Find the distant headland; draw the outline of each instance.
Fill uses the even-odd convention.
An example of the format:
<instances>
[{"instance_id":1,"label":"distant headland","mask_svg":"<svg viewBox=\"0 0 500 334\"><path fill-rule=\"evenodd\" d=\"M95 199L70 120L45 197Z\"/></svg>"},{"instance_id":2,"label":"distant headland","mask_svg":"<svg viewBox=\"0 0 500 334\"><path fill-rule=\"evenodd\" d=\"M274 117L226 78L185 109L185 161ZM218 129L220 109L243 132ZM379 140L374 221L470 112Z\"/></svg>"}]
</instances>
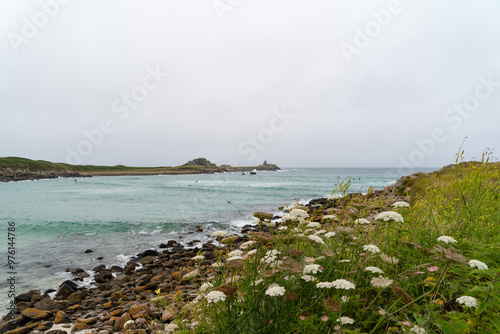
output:
<instances>
[{"instance_id":1,"label":"distant headland","mask_svg":"<svg viewBox=\"0 0 500 334\"><path fill-rule=\"evenodd\" d=\"M57 163L41 160L31 160L26 158L12 157L0 158L0 182L4 182L28 180L46 179L62 177L80 177L103 176L128 175L164 175L187 174L210 174L228 172L235 172L270 171L281 170L276 164L270 164L265 161L260 165L256 166L234 167L230 165L224 165L218 166L204 158L198 158L190 161L181 166L169 167L130 167L121 165L113 166L75 165L61 163Z\"/></svg>"}]
</instances>

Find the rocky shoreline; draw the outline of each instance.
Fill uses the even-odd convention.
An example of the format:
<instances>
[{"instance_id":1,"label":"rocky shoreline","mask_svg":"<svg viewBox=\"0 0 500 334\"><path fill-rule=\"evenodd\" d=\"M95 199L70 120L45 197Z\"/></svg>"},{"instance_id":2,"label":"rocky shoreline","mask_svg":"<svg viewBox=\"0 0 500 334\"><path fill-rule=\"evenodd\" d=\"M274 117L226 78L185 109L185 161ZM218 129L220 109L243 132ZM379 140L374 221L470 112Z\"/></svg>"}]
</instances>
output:
<instances>
[{"instance_id":1,"label":"rocky shoreline","mask_svg":"<svg viewBox=\"0 0 500 334\"><path fill-rule=\"evenodd\" d=\"M100 265L92 269L94 281L92 287L81 287L76 282L90 276L88 272L81 268L70 269L75 279L62 283L57 290L38 291L33 290L16 296L8 314L4 316L0 322L0 334L26 334L31 333L62 334L79 332L86 333L108 334L122 332L128 323L126 331L130 333L147 334L163 329L175 317L177 310L172 305L180 301L187 302L197 297L197 290L202 282L200 277L190 280L183 279L184 275L197 266L207 273L214 271L212 264L219 255L218 240L209 241L200 247L188 248L173 239L155 249L150 249L140 253L123 267ZM353 194L332 200L323 198L310 201L306 206L312 211L321 210L319 215L311 217L314 221L321 222L323 216L342 212L345 208L345 204L353 200L357 200L377 211L385 208L378 206L383 197L387 203L408 199L407 193L411 190L404 189L404 177L397 184L375 191L369 195ZM232 235L233 241L223 250L234 250L249 239L252 233L259 231L259 225L245 225L241 231L241 235ZM254 213L257 218L278 219L279 217L264 213ZM192 259L201 252L205 258L199 263ZM269 228L276 229L276 227L261 226L261 232L269 232ZM197 231L203 232L198 226Z\"/></svg>"},{"instance_id":2,"label":"rocky shoreline","mask_svg":"<svg viewBox=\"0 0 500 334\"><path fill-rule=\"evenodd\" d=\"M4 168L0 170L0 182L13 182L20 181L48 179L63 178L73 178L90 177L90 175L86 175L75 172L72 172L64 170L53 170L33 171L26 169L16 169Z\"/></svg>"}]
</instances>

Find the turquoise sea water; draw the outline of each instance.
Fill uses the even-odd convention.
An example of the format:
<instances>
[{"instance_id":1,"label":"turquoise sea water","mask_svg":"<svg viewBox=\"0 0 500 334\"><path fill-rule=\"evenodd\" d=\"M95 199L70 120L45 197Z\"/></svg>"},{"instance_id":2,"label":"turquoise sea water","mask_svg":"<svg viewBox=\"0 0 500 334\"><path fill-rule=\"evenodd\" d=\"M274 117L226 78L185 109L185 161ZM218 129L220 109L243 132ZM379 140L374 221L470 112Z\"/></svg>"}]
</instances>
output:
<instances>
[{"instance_id":1,"label":"turquoise sea water","mask_svg":"<svg viewBox=\"0 0 500 334\"><path fill-rule=\"evenodd\" d=\"M365 192L371 184L377 190L395 182L401 175L397 168L291 168L276 172L259 172L255 175L236 173L205 175L116 176L70 179L57 179L8 183L0 183L0 197L1 251L4 256L2 272L7 273L7 230L9 222L15 222L16 272L16 294L32 289L57 288L62 281L72 277L65 269L79 267L89 271L100 263L124 265L129 258L146 249L157 249L159 244L174 239L180 242L188 242L194 240L207 241L211 232L218 229L231 229L237 234L242 226L254 220L252 214L256 211L278 212L278 206L307 201L316 198L329 196L340 182L352 177L350 192ZM4 313L9 300L6 273L0 282L0 314ZM203 233L193 232L198 224L204 229ZM435 170L431 168L417 170L427 172ZM88 249L92 249L93 253L83 253ZM101 262L97 257L104 257Z\"/></svg>"}]
</instances>

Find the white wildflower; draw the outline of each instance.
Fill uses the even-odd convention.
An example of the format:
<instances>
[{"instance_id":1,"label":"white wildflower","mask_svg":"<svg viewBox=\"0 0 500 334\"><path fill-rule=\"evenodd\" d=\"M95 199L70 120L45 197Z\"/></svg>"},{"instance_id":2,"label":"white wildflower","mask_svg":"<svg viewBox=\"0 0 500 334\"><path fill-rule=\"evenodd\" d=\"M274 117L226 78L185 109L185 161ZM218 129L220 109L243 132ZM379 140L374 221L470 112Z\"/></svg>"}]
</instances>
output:
<instances>
[{"instance_id":1,"label":"white wildflower","mask_svg":"<svg viewBox=\"0 0 500 334\"><path fill-rule=\"evenodd\" d=\"M320 223L315 222L311 222L307 224L306 227L309 228L319 228L321 227Z\"/></svg>"},{"instance_id":2,"label":"white wildflower","mask_svg":"<svg viewBox=\"0 0 500 334\"><path fill-rule=\"evenodd\" d=\"M171 333L175 331L175 330L179 328L180 327L176 324L170 324L164 327L166 328L164 329L166 333Z\"/></svg>"},{"instance_id":3,"label":"white wildflower","mask_svg":"<svg viewBox=\"0 0 500 334\"><path fill-rule=\"evenodd\" d=\"M342 296L340 299L342 303L346 303L349 302L350 298L347 296Z\"/></svg>"},{"instance_id":4,"label":"white wildflower","mask_svg":"<svg viewBox=\"0 0 500 334\"><path fill-rule=\"evenodd\" d=\"M329 238L334 236L337 234L334 232L329 232L325 234L324 235L325 238Z\"/></svg>"},{"instance_id":5,"label":"white wildflower","mask_svg":"<svg viewBox=\"0 0 500 334\"><path fill-rule=\"evenodd\" d=\"M252 241L248 241L241 244L239 248L243 250L245 250L252 247L256 244L257 244L257 241L251 240Z\"/></svg>"},{"instance_id":6,"label":"white wildflower","mask_svg":"<svg viewBox=\"0 0 500 334\"><path fill-rule=\"evenodd\" d=\"M195 328L199 326L200 323L197 321L195 321L191 323L190 326L191 328Z\"/></svg>"},{"instance_id":7,"label":"white wildflower","mask_svg":"<svg viewBox=\"0 0 500 334\"><path fill-rule=\"evenodd\" d=\"M486 270L488 270L488 266L484 263L478 260L473 259L468 262L469 266L474 268L475 267L479 269Z\"/></svg>"},{"instance_id":8,"label":"white wildflower","mask_svg":"<svg viewBox=\"0 0 500 334\"><path fill-rule=\"evenodd\" d=\"M352 261L348 259L343 259L345 260L340 260L337 262L342 263L347 263Z\"/></svg>"},{"instance_id":9,"label":"white wildflower","mask_svg":"<svg viewBox=\"0 0 500 334\"><path fill-rule=\"evenodd\" d=\"M346 317L344 316L339 318L336 320L342 324L340 325L353 324L355 322L352 318Z\"/></svg>"},{"instance_id":10,"label":"white wildflower","mask_svg":"<svg viewBox=\"0 0 500 334\"><path fill-rule=\"evenodd\" d=\"M378 277L380 278L375 277L373 278L372 278L371 282L370 282L373 287L380 288L385 288L389 286L393 283L393 280L389 279L385 277Z\"/></svg>"},{"instance_id":11,"label":"white wildflower","mask_svg":"<svg viewBox=\"0 0 500 334\"><path fill-rule=\"evenodd\" d=\"M305 265L303 270L303 274L307 275L308 274L317 274L318 272L322 272L321 268L320 270L320 265L316 264L307 264L309 265Z\"/></svg>"},{"instance_id":12,"label":"white wildflower","mask_svg":"<svg viewBox=\"0 0 500 334\"><path fill-rule=\"evenodd\" d=\"M215 238L217 238L227 236L228 233L225 231L217 231L213 232L211 236Z\"/></svg>"},{"instance_id":13,"label":"white wildflower","mask_svg":"<svg viewBox=\"0 0 500 334\"><path fill-rule=\"evenodd\" d=\"M365 268L365 271L369 271L373 273L378 273L383 274L383 272L380 268L371 266Z\"/></svg>"},{"instance_id":14,"label":"white wildflower","mask_svg":"<svg viewBox=\"0 0 500 334\"><path fill-rule=\"evenodd\" d=\"M342 196L335 194L330 195L327 199L328 200L334 200L342 198L340 197Z\"/></svg>"},{"instance_id":15,"label":"white wildflower","mask_svg":"<svg viewBox=\"0 0 500 334\"><path fill-rule=\"evenodd\" d=\"M289 211L288 219L293 220L298 220L302 219L304 220L309 218L309 214L304 210L300 209L293 209Z\"/></svg>"},{"instance_id":16,"label":"white wildflower","mask_svg":"<svg viewBox=\"0 0 500 334\"><path fill-rule=\"evenodd\" d=\"M410 333L411 332L418 334L425 334L427 333L425 329L416 325L415 325L410 329Z\"/></svg>"},{"instance_id":17,"label":"white wildflower","mask_svg":"<svg viewBox=\"0 0 500 334\"><path fill-rule=\"evenodd\" d=\"M453 238L448 236L441 236L437 238L437 241L439 241L443 242L447 244L452 243L458 243L456 242L458 241Z\"/></svg>"},{"instance_id":18,"label":"white wildflower","mask_svg":"<svg viewBox=\"0 0 500 334\"><path fill-rule=\"evenodd\" d=\"M188 280L193 279L197 276L198 276L200 272L199 269L196 269L194 270L190 272L189 272L182 277L182 280Z\"/></svg>"},{"instance_id":19,"label":"white wildflower","mask_svg":"<svg viewBox=\"0 0 500 334\"><path fill-rule=\"evenodd\" d=\"M253 249L249 251L248 250L247 256L253 255L253 254L257 253L258 250L257 249Z\"/></svg>"},{"instance_id":20,"label":"white wildflower","mask_svg":"<svg viewBox=\"0 0 500 334\"><path fill-rule=\"evenodd\" d=\"M374 253L379 253L380 251L380 250L377 246L373 245L369 244L371 245L365 245L362 247L364 251L366 251L376 254Z\"/></svg>"},{"instance_id":21,"label":"white wildflower","mask_svg":"<svg viewBox=\"0 0 500 334\"><path fill-rule=\"evenodd\" d=\"M272 296L270 297L282 296L284 295L286 290L285 289L284 287L280 287L280 286L276 284L271 284L273 285L269 286L265 293L267 295Z\"/></svg>"},{"instance_id":22,"label":"white wildflower","mask_svg":"<svg viewBox=\"0 0 500 334\"><path fill-rule=\"evenodd\" d=\"M404 222L404 220L401 214L398 213L393 211L388 211L380 213L375 217L376 220L391 221L391 220L397 222Z\"/></svg>"},{"instance_id":23,"label":"white wildflower","mask_svg":"<svg viewBox=\"0 0 500 334\"><path fill-rule=\"evenodd\" d=\"M241 257L243 255L243 251L239 250L235 250L230 252L227 254L228 259L229 258L236 256Z\"/></svg>"},{"instance_id":24,"label":"white wildflower","mask_svg":"<svg viewBox=\"0 0 500 334\"><path fill-rule=\"evenodd\" d=\"M212 303L216 303L220 301L225 301L227 296L222 292L220 291L212 291L206 295L206 298L209 304Z\"/></svg>"},{"instance_id":25,"label":"white wildflower","mask_svg":"<svg viewBox=\"0 0 500 334\"><path fill-rule=\"evenodd\" d=\"M309 282L313 282L317 280L317 278L313 276L309 275L304 275L301 277L304 281Z\"/></svg>"},{"instance_id":26,"label":"white wildflower","mask_svg":"<svg viewBox=\"0 0 500 334\"><path fill-rule=\"evenodd\" d=\"M467 307L472 307L477 308L478 306L478 302L476 298L469 296L462 296L456 299L456 301L460 304L462 304L466 306Z\"/></svg>"},{"instance_id":27,"label":"white wildflower","mask_svg":"<svg viewBox=\"0 0 500 334\"><path fill-rule=\"evenodd\" d=\"M202 255L197 255L193 257L190 259L196 261L201 261L205 259L206 258Z\"/></svg>"},{"instance_id":28,"label":"white wildflower","mask_svg":"<svg viewBox=\"0 0 500 334\"><path fill-rule=\"evenodd\" d=\"M133 320L129 320L124 323L124 328L126 328L132 325L133 324L135 324L135 321Z\"/></svg>"},{"instance_id":29,"label":"white wildflower","mask_svg":"<svg viewBox=\"0 0 500 334\"><path fill-rule=\"evenodd\" d=\"M202 284L199 289L200 292L204 292L214 287L215 286L211 283L207 282L203 284Z\"/></svg>"},{"instance_id":30,"label":"white wildflower","mask_svg":"<svg viewBox=\"0 0 500 334\"><path fill-rule=\"evenodd\" d=\"M322 218L322 220L332 220L337 219L337 215L333 214L331 215L324 215Z\"/></svg>"},{"instance_id":31,"label":"white wildflower","mask_svg":"<svg viewBox=\"0 0 500 334\"><path fill-rule=\"evenodd\" d=\"M361 219L357 219L354 221L356 224L367 225L365 224L370 224L372 223L368 220L364 218L359 218Z\"/></svg>"},{"instance_id":32,"label":"white wildflower","mask_svg":"<svg viewBox=\"0 0 500 334\"><path fill-rule=\"evenodd\" d=\"M334 284L331 282L320 282L316 284L316 287L321 289L326 288L330 288L334 287Z\"/></svg>"},{"instance_id":33,"label":"white wildflower","mask_svg":"<svg viewBox=\"0 0 500 334\"><path fill-rule=\"evenodd\" d=\"M304 260L305 263L308 264L314 263L316 260L315 258L311 257L305 257Z\"/></svg>"},{"instance_id":34,"label":"white wildflower","mask_svg":"<svg viewBox=\"0 0 500 334\"><path fill-rule=\"evenodd\" d=\"M284 231L288 230L288 226L282 226L276 229L280 231Z\"/></svg>"},{"instance_id":35,"label":"white wildflower","mask_svg":"<svg viewBox=\"0 0 500 334\"><path fill-rule=\"evenodd\" d=\"M254 284L254 285L258 285L263 282L263 279L259 279L255 281Z\"/></svg>"},{"instance_id":36,"label":"white wildflower","mask_svg":"<svg viewBox=\"0 0 500 334\"><path fill-rule=\"evenodd\" d=\"M390 264L397 265L399 263L399 259L398 259L395 257L391 257L385 254L386 253L381 253L383 254L380 254L381 259L385 262Z\"/></svg>"},{"instance_id":37,"label":"white wildflower","mask_svg":"<svg viewBox=\"0 0 500 334\"><path fill-rule=\"evenodd\" d=\"M243 257L241 256L233 256L229 258L228 257L227 262L232 261L239 260L243 260Z\"/></svg>"},{"instance_id":38,"label":"white wildflower","mask_svg":"<svg viewBox=\"0 0 500 334\"><path fill-rule=\"evenodd\" d=\"M321 237L315 235L312 235L308 236L308 238L309 239L317 243L322 245L325 244L325 243Z\"/></svg>"},{"instance_id":39,"label":"white wildflower","mask_svg":"<svg viewBox=\"0 0 500 334\"><path fill-rule=\"evenodd\" d=\"M335 288L339 289L343 289L347 290L351 289L355 289L355 285L352 283L344 279L338 279L332 282L331 282Z\"/></svg>"},{"instance_id":40,"label":"white wildflower","mask_svg":"<svg viewBox=\"0 0 500 334\"><path fill-rule=\"evenodd\" d=\"M398 201L398 202L393 203L391 206L395 208L401 208L410 207L410 204L406 202L402 201Z\"/></svg>"},{"instance_id":41,"label":"white wildflower","mask_svg":"<svg viewBox=\"0 0 500 334\"><path fill-rule=\"evenodd\" d=\"M325 230L320 230L316 232L313 234L318 235L324 234L328 231Z\"/></svg>"},{"instance_id":42,"label":"white wildflower","mask_svg":"<svg viewBox=\"0 0 500 334\"><path fill-rule=\"evenodd\" d=\"M214 268L219 268L224 267L224 264L216 262L214 264L213 262L211 266Z\"/></svg>"}]
</instances>

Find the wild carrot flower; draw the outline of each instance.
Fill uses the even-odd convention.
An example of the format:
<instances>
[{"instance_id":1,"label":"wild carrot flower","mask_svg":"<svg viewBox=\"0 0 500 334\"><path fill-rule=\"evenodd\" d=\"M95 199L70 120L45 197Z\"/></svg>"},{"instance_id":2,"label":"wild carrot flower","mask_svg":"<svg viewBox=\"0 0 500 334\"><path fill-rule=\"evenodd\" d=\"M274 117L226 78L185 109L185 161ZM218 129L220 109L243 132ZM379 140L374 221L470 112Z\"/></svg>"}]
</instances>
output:
<instances>
[{"instance_id":1,"label":"wild carrot flower","mask_svg":"<svg viewBox=\"0 0 500 334\"><path fill-rule=\"evenodd\" d=\"M318 272L322 272L321 268L320 270L320 265L316 264L307 264L309 265L305 265L303 270L303 274L307 275L308 274L317 274Z\"/></svg>"},{"instance_id":2,"label":"wild carrot flower","mask_svg":"<svg viewBox=\"0 0 500 334\"><path fill-rule=\"evenodd\" d=\"M342 296L340 299L342 303L346 303L349 302L350 298L347 296Z\"/></svg>"},{"instance_id":3,"label":"wild carrot flower","mask_svg":"<svg viewBox=\"0 0 500 334\"><path fill-rule=\"evenodd\" d=\"M378 273L383 274L383 272L380 268L371 266L365 268L365 271L369 271L373 273Z\"/></svg>"},{"instance_id":4,"label":"wild carrot flower","mask_svg":"<svg viewBox=\"0 0 500 334\"><path fill-rule=\"evenodd\" d=\"M400 262L399 261L396 257L390 257L384 253L383 253L379 255L384 262L391 264L396 265Z\"/></svg>"},{"instance_id":5,"label":"wild carrot flower","mask_svg":"<svg viewBox=\"0 0 500 334\"><path fill-rule=\"evenodd\" d=\"M376 220L391 221L391 220L397 222L404 222L404 220L401 214L398 213L393 211L388 211L380 213L375 217Z\"/></svg>"},{"instance_id":6,"label":"wild carrot flower","mask_svg":"<svg viewBox=\"0 0 500 334\"><path fill-rule=\"evenodd\" d=\"M189 272L183 276L182 275L182 280L188 280L193 279L197 276L198 276L200 272L199 269L196 269L194 270L190 272Z\"/></svg>"},{"instance_id":7,"label":"wild carrot flower","mask_svg":"<svg viewBox=\"0 0 500 334\"><path fill-rule=\"evenodd\" d=\"M204 292L212 288L213 288L214 285L211 283L207 282L203 284L202 284L199 289L200 292Z\"/></svg>"},{"instance_id":8,"label":"wild carrot flower","mask_svg":"<svg viewBox=\"0 0 500 334\"><path fill-rule=\"evenodd\" d=\"M351 289L355 289L355 285L352 283L344 279L338 279L332 282L331 282L335 288L339 289L343 289L347 290Z\"/></svg>"},{"instance_id":9,"label":"wild carrot flower","mask_svg":"<svg viewBox=\"0 0 500 334\"><path fill-rule=\"evenodd\" d=\"M193 257L192 256L191 260L198 261L204 260L206 258L202 255L197 255Z\"/></svg>"},{"instance_id":10,"label":"wild carrot flower","mask_svg":"<svg viewBox=\"0 0 500 334\"><path fill-rule=\"evenodd\" d=\"M371 282L370 282L373 287L380 288L385 288L389 286L393 283L393 280L389 279L385 277L381 277L377 278L376 277L372 278Z\"/></svg>"},{"instance_id":11,"label":"wild carrot flower","mask_svg":"<svg viewBox=\"0 0 500 334\"><path fill-rule=\"evenodd\" d=\"M215 238L227 236L228 233L225 231L216 231L214 232L213 232L211 236Z\"/></svg>"},{"instance_id":12,"label":"wild carrot flower","mask_svg":"<svg viewBox=\"0 0 500 334\"><path fill-rule=\"evenodd\" d=\"M230 252L227 254L228 259L229 258L236 256L241 257L243 255L243 251L239 250L235 250Z\"/></svg>"},{"instance_id":13,"label":"wild carrot flower","mask_svg":"<svg viewBox=\"0 0 500 334\"><path fill-rule=\"evenodd\" d=\"M325 238L329 238L334 236L337 234L334 232L329 232L325 234L324 235Z\"/></svg>"},{"instance_id":14,"label":"wild carrot flower","mask_svg":"<svg viewBox=\"0 0 500 334\"><path fill-rule=\"evenodd\" d=\"M393 203L391 206L395 208L399 208L410 207L410 204L406 202L402 201L398 201L398 202Z\"/></svg>"},{"instance_id":15,"label":"wild carrot flower","mask_svg":"<svg viewBox=\"0 0 500 334\"><path fill-rule=\"evenodd\" d=\"M309 282L313 282L317 280L317 278L313 276L309 275L304 275L301 277L304 281Z\"/></svg>"},{"instance_id":16,"label":"wild carrot flower","mask_svg":"<svg viewBox=\"0 0 500 334\"><path fill-rule=\"evenodd\" d=\"M365 245L362 247L364 251L368 251L375 254L375 253L379 253L380 251L380 250L377 246L373 245Z\"/></svg>"},{"instance_id":17,"label":"wild carrot flower","mask_svg":"<svg viewBox=\"0 0 500 334\"><path fill-rule=\"evenodd\" d=\"M331 214L333 215L324 215L322 218L322 220L330 220L337 219L337 215Z\"/></svg>"},{"instance_id":18,"label":"wild carrot flower","mask_svg":"<svg viewBox=\"0 0 500 334\"><path fill-rule=\"evenodd\" d=\"M277 229L277 230L282 231L288 230L288 226L282 226Z\"/></svg>"},{"instance_id":19,"label":"wild carrot flower","mask_svg":"<svg viewBox=\"0 0 500 334\"><path fill-rule=\"evenodd\" d=\"M284 295L286 290L285 289L284 287L280 287L280 286L276 284L271 284L273 285L269 286L265 293L267 295L272 296L270 297L282 296Z\"/></svg>"},{"instance_id":20,"label":"wild carrot flower","mask_svg":"<svg viewBox=\"0 0 500 334\"><path fill-rule=\"evenodd\" d=\"M328 289L334 287L334 284L331 282L320 282L316 284L316 287L322 289L326 288Z\"/></svg>"},{"instance_id":21,"label":"wild carrot flower","mask_svg":"<svg viewBox=\"0 0 500 334\"><path fill-rule=\"evenodd\" d=\"M478 302L476 298L469 296L462 296L456 299L456 301L460 304L462 304L466 306L467 307L472 307L477 308L478 306Z\"/></svg>"},{"instance_id":22,"label":"wild carrot flower","mask_svg":"<svg viewBox=\"0 0 500 334\"><path fill-rule=\"evenodd\" d=\"M249 251L248 251L246 255L249 256L254 254L257 253L257 249L253 249Z\"/></svg>"},{"instance_id":23,"label":"wild carrot flower","mask_svg":"<svg viewBox=\"0 0 500 334\"><path fill-rule=\"evenodd\" d=\"M365 225L366 224L370 224L372 223L368 220L364 218L359 218L361 219L356 219L354 222L357 224Z\"/></svg>"},{"instance_id":24,"label":"wild carrot flower","mask_svg":"<svg viewBox=\"0 0 500 334\"><path fill-rule=\"evenodd\" d=\"M458 243L456 242L458 241L453 238L448 236L441 236L437 238L437 241L439 241L443 242L447 244L452 243Z\"/></svg>"},{"instance_id":25,"label":"wild carrot flower","mask_svg":"<svg viewBox=\"0 0 500 334\"><path fill-rule=\"evenodd\" d=\"M300 209L291 209L288 215L283 217L282 220L297 220L301 221L309 218L309 214L304 210Z\"/></svg>"},{"instance_id":26,"label":"wild carrot flower","mask_svg":"<svg viewBox=\"0 0 500 334\"><path fill-rule=\"evenodd\" d=\"M342 324L340 325L353 324L355 322L352 318L346 317L344 316L339 318L336 320Z\"/></svg>"},{"instance_id":27,"label":"wild carrot flower","mask_svg":"<svg viewBox=\"0 0 500 334\"><path fill-rule=\"evenodd\" d=\"M328 231L325 230L320 230L316 232L313 234L318 235L324 234Z\"/></svg>"},{"instance_id":28,"label":"wild carrot flower","mask_svg":"<svg viewBox=\"0 0 500 334\"><path fill-rule=\"evenodd\" d=\"M257 243L257 241L251 240L252 241L248 241L241 244L239 248L243 250L245 250L253 246Z\"/></svg>"},{"instance_id":29,"label":"wild carrot flower","mask_svg":"<svg viewBox=\"0 0 500 334\"><path fill-rule=\"evenodd\" d=\"M164 327L166 328L164 329L166 333L171 333L175 331L175 330L179 328L180 327L176 324L170 324Z\"/></svg>"},{"instance_id":30,"label":"wild carrot flower","mask_svg":"<svg viewBox=\"0 0 500 334\"><path fill-rule=\"evenodd\" d=\"M426 334L426 330L423 328L416 325L415 325L410 329L410 333L411 332L418 334Z\"/></svg>"},{"instance_id":31,"label":"wild carrot flower","mask_svg":"<svg viewBox=\"0 0 500 334\"><path fill-rule=\"evenodd\" d=\"M478 260L473 259L468 262L469 266L474 268L475 267L479 269L486 270L488 270L488 266L484 263Z\"/></svg>"},{"instance_id":32,"label":"wild carrot flower","mask_svg":"<svg viewBox=\"0 0 500 334\"><path fill-rule=\"evenodd\" d=\"M322 226L319 223L315 222L311 222L307 224L306 227L309 228L319 228Z\"/></svg>"},{"instance_id":33,"label":"wild carrot flower","mask_svg":"<svg viewBox=\"0 0 500 334\"><path fill-rule=\"evenodd\" d=\"M328 200L334 200L342 198L340 197L342 196L335 194L330 195L327 199Z\"/></svg>"},{"instance_id":34,"label":"wild carrot flower","mask_svg":"<svg viewBox=\"0 0 500 334\"><path fill-rule=\"evenodd\" d=\"M206 295L206 298L209 304L212 303L216 303L220 301L224 301L226 299L226 295L223 292L219 291L212 291Z\"/></svg>"},{"instance_id":35,"label":"wild carrot flower","mask_svg":"<svg viewBox=\"0 0 500 334\"><path fill-rule=\"evenodd\" d=\"M322 238L316 235L311 235L307 237L309 238L307 239L309 239L321 245L325 244L325 243Z\"/></svg>"}]
</instances>

